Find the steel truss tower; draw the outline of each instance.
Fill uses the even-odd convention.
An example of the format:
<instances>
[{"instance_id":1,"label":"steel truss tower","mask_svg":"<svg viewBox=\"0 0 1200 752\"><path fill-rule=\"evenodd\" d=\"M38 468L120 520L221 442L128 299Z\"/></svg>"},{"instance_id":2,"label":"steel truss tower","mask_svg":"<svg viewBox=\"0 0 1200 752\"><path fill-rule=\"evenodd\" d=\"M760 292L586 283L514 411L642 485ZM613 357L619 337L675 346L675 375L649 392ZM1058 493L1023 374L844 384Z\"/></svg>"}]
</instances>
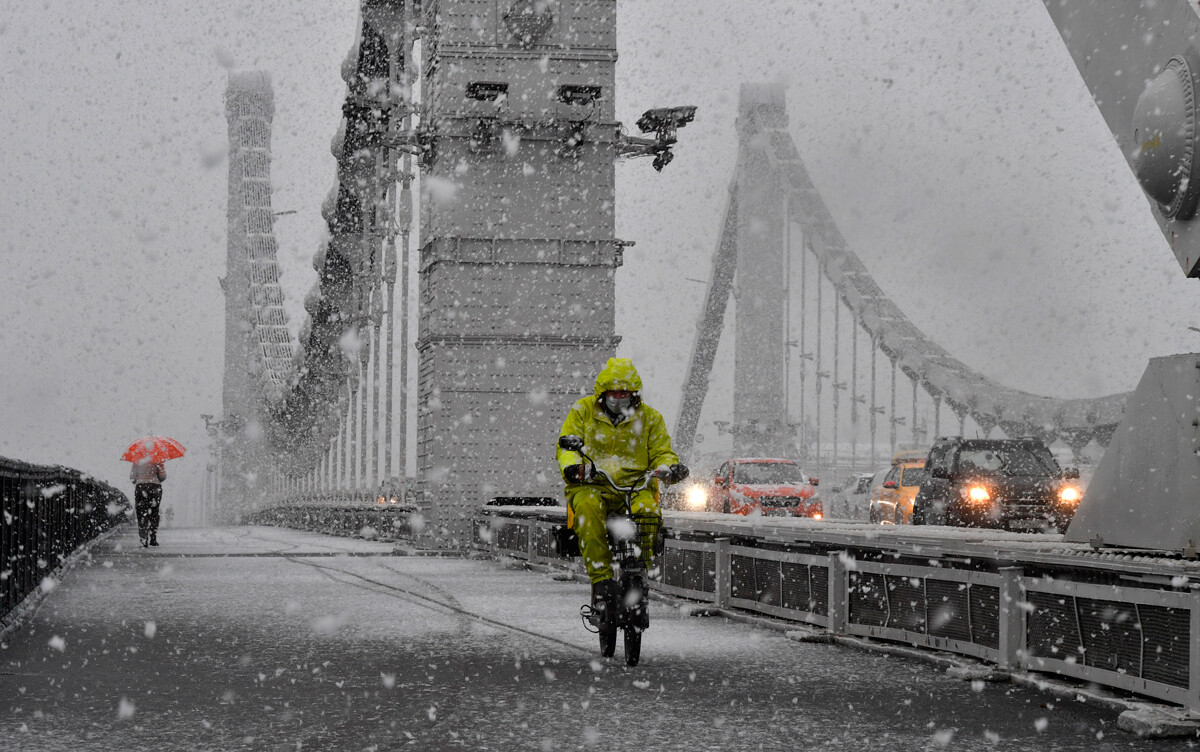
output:
<instances>
[{"instance_id":1,"label":"steel truss tower","mask_svg":"<svg viewBox=\"0 0 1200 752\"><path fill-rule=\"evenodd\" d=\"M260 476L268 453L265 437L268 410L282 400L291 382L293 349L284 311L271 204L270 139L275 104L269 75L259 70L231 73L226 95L229 147L228 161L227 270L221 284L225 297L225 355L223 385L223 418L219 424L221 500L218 518L231 522L254 505L256 499L268 490L267 479Z\"/></svg>"}]
</instances>

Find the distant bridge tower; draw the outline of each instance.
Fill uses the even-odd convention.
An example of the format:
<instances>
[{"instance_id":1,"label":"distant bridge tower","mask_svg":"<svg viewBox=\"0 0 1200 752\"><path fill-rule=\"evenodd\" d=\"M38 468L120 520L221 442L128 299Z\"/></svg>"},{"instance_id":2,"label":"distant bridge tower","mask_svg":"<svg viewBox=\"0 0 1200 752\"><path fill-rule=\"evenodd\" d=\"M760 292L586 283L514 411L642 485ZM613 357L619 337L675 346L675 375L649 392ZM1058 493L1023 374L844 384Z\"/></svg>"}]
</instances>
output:
<instances>
[{"instance_id":1,"label":"distant bridge tower","mask_svg":"<svg viewBox=\"0 0 1200 752\"><path fill-rule=\"evenodd\" d=\"M968 416L984 435L997 426L1008 436L1038 436L1048 443L1061 439L1077 456L1092 440L1106 447L1121 421L1127 394L1078 399L1055 399L1011 389L975 372L926 336L887 296L846 241L808 173L788 128L784 88L778 85L749 84L742 87L738 121L739 147L737 170L713 264L674 437L676 450L688 457L694 443L735 276L738 280L733 448L737 455L801 456L808 467L827 472L875 468L878 418L884 416L889 428L889 454L897 448L899 426L908 425L915 446L941 433L941 408L946 405L958 418L958 433L962 434ZM799 423L789 422L788 358L799 361ZM876 355L886 356L891 398L886 409L877 399ZM912 390L911 413L897 406L897 374L909 378ZM858 451L860 411L868 418L870 450L860 465ZM841 455L842 404L849 406L849 456ZM868 341L869 368L859 368L859 335ZM793 426L812 427L796 448ZM792 306L799 309L799 331L792 328ZM842 316L849 317L849 342L843 335ZM921 402L932 408L932 420L920 413ZM788 288L798 281L798 295Z\"/></svg>"},{"instance_id":2,"label":"distant bridge tower","mask_svg":"<svg viewBox=\"0 0 1200 752\"><path fill-rule=\"evenodd\" d=\"M270 138L274 111L273 92L269 76L260 70L231 73L226 94L229 147L228 159L227 270L221 283L225 296L225 355L223 385L223 412L218 434L221 474L219 518L224 521L237 520L267 489L266 479L257 476L270 463L266 462L265 411L281 399L289 385L292 368L292 351L279 280L271 203Z\"/></svg>"},{"instance_id":3,"label":"distant bridge tower","mask_svg":"<svg viewBox=\"0 0 1200 752\"><path fill-rule=\"evenodd\" d=\"M591 391L596 372L615 351L614 272L621 263L621 245L614 237L614 163L618 131L615 121L616 0L549 3L526 0L460 1L425 2L425 122L437 139L425 158L420 285L418 464L435 527L460 545L470 541L470 512L494 494L557 496L562 490L553 457L557 433L570 402Z\"/></svg>"},{"instance_id":4,"label":"distant bridge tower","mask_svg":"<svg viewBox=\"0 0 1200 752\"><path fill-rule=\"evenodd\" d=\"M788 122L783 86L743 84L738 117L739 155L736 179L737 205L737 266L735 357L734 434L735 454L742 456L798 456L786 413L785 340L785 310L787 270L785 259L785 226L789 191L769 143L763 143L766 129L786 129Z\"/></svg>"}]
</instances>

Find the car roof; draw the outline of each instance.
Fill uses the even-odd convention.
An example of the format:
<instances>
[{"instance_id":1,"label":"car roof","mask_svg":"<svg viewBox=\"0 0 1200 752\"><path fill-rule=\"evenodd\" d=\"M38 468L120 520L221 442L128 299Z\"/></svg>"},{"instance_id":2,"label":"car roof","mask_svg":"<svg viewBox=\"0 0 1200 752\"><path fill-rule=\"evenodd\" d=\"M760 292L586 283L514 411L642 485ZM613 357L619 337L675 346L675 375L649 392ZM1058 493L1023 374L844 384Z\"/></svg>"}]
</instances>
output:
<instances>
[{"instance_id":1,"label":"car roof","mask_svg":"<svg viewBox=\"0 0 1200 752\"><path fill-rule=\"evenodd\" d=\"M927 458L928 450L922 450L914 449L912 450L901 450L894 453L892 459L892 464L894 465L909 462L913 462L918 460L923 461Z\"/></svg>"},{"instance_id":2,"label":"car roof","mask_svg":"<svg viewBox=\"0 0 1200 752\"><path fill-rule=\"evenodd\" d=\"M775 463L796 465L798 463L793 460L777 458L736 458L730 460L731 463L740 464L764 464Z\"/></svg>"},{"instance_id":3,"label":"car roof","mask_svg":"<svg viewBox=\"0 0 1200 752\"><path fill-rule=\"evenodd\" d=\"M964 448L979 449L999 449L1014 446L1030 446L1045 447L1044 442L1038 439L1032 438L1019 438L1015 439L965 439L953 442Z\"/></svg>"}]
</instances>

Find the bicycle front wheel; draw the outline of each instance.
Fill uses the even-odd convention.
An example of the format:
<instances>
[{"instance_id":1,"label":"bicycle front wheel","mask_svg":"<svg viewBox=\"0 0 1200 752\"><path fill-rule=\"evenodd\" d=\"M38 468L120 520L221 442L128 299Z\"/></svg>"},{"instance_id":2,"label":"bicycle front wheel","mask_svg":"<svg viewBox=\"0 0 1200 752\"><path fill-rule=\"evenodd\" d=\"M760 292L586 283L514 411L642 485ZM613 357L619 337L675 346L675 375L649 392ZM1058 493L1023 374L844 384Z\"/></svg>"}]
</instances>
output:
<instances>
[{"instance_id":1,"label":"bicycle front wheel","mask_svg":"<svg viewBox=\"0 0 1200 752\"><path fill-rule=\"evenodd\" d=\"M617 632L618 628L614 620L609 620L615 623L602 623L599 627L599 638L601 653L603 657L607 658L612 657L615 653Z\"/></svg>"},{"instance_id":2,"label":"bicycle front wheel","mask_svg":"<svg viewBox=\"0 0 1200 752\"><path fill-rule=\"evenodd\" d=\"M642 636L642 631L640 627L632 626L624 628L624 647L626 664L631 667L637 666L640 660L640 655Z\"/></svg>"}]
</instances>

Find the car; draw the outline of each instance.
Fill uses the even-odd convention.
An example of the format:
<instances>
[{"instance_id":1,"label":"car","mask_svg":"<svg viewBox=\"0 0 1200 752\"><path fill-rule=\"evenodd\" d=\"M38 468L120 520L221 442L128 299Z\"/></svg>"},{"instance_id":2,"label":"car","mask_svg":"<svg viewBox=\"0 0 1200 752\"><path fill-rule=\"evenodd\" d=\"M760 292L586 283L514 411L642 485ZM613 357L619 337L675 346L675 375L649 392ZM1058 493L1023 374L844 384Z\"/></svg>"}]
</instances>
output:
<instances>
[{"instance_id":1,"label":"car","mask_svg":"<svg viewBox=\"0 0 1200 752\"><path fill-rule=\"evenodd\" d=\"M939 439L930 450L926 464L928 479L921 487L914 504L913 523L995 528L1026 531L1065 530L1082 499L1078 469L1061 468L1044 442L1035 438L1007 439L968 439L954 437Z\"/></svg>"},{"instance_id":2,"label":"car","mask_svg":"<svg viewBox=\"0 0 1200 752\"><path fill-rule=\"evenodd\" d=\"M899 451L893 455L891 468L883 477L882 481L873 488L868 511L869 519L872 523L889 524L907 524L911 522L914 502L920 487L927 477L925 469L926 450L920 451Z\"/></svg>"},{"instance_id":3,"label":"car","mask_svg":"<svg viewBox=\"0 0 1200 752\"><path fill-rule=\"evenodd\" d=\"M831 489L832 495L828 498L827 509L829 516L845 519L868 519L868 505L872 490L873 481L878 473L867 473L857 472L851 474L841 483Z\"/></svg>"},{"instance_id":4,"label":"car","mask_svg":"<svg viewBox=\"0 0 1200 752\"><path fill-rule=\"evenodd\" d=\"M722 463L715 474L708 501L710 509L741 515L792 516L822 519L824 515L821 501L817 493L818 479L807 475L797 463L789 459L766 458L738 458Z\"/></svg>"}]
</instances>

